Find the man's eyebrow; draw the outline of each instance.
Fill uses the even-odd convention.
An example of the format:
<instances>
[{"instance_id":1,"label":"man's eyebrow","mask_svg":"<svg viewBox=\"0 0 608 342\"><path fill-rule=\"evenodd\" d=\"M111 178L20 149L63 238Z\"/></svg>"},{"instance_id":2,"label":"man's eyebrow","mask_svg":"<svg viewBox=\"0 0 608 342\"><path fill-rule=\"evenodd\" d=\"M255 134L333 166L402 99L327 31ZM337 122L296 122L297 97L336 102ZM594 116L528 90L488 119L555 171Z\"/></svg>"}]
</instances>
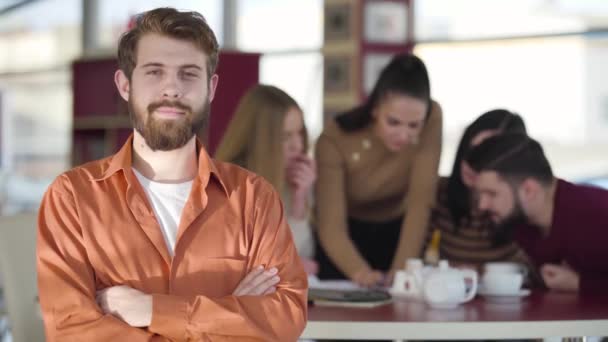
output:
<instances>
[{"instance_id":1,"label":"man's eyebrow","mask_svg":"<svg viewBox=\"0 0 608 342\"><path fill-rule=\"evenodd\" d=\"M185 64L178 67L181 69L196 69L201 71L203 70L199 65L193 64ZM143 68L152 67L162 67L165 65L164 64L157 62L150 62L145 64L144 63L141 67Z\"/></svg>"},{"instance_id":2,"label":"man's eyebrow","mask_svg":"<svg viewBox=\"0 0 608 342\"><path fill-rule=\"evenodd\" d=\"M194 68L199 70L202 71L202 69L199 65L193 64L186 64L179 67L183 69L190 68Z\"/></svg>"},{"instance_id":3,"label":"man's eyebrow","mask_svg":"<svg viewBox=\"0 0 608 342\"><path fill-rule=\"evenodd\" d=\"M154 62L151 62L147 63L143 65L142 64L142 68L149 67L162 67L163 65L162 63Z\"/></svg>"}]
</instances>

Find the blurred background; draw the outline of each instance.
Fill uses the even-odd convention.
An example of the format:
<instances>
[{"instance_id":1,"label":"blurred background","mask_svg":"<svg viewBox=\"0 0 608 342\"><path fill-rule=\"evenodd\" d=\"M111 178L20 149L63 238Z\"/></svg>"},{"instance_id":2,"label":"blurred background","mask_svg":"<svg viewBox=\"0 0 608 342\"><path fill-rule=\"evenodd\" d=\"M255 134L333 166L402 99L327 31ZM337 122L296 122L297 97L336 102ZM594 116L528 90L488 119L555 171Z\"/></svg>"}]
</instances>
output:
<instances>
[{"instance_id":1,"label":"blurred background","mask_svg":"<svg viewBox=\"0 0 608 342\"><path fill-rule=\"evenodd\" d=\"M258 81L282 87L303 106L312 140L320 133L325 113L335 108L324 108L324 7L328 5L322 0L181 0L177 1L121 0L42 0L34 1L0 0L0 213L5 214L35 210L45 188L57 174L71 166L73 111L72 62L85 56L114 56L117 41L134 14L160 5L199 11L205 15L225 50L260 53ZM433 97L444 107L444 149L440 171L448 174L456 143L466 124L486 110L500 106L519 113L524 117L532 135L542 141L559 176L575 180L594 179L599 183L608 173L608 64L608 1L599 0L414 0L407 3L410 46L426 62L431 76Z\"/></svg>"},{"instance_id":2,"label":"blurred background","mask_svg":"<svg viewBox=\"0 0 608 342\"><path fill-rule=\"evenodd\" d=\"M444 109L444 144L440 173L449 174L457 143L464 127L483 112L495 108L506 108L522 115L532 135L542 142L558 176L575 181L588 181L608 188L608 1L604 0L358 0L166 0L0 0L0 216L35 211L48 184L61 172L73 165L74 129L85 126L75 124L74 62L114 57L119 36L127 28L133 14L160 6L200 11L214 30L224 51L259 54L257 81L281 87L302 105L312 141L318 136L327 117L358 102L374 81L374 74L388 59L389 51L413 49L426 63L431 77L432 94ZM212 117L232 114L213 111ZM385 40L384 32L392 33L392 38ZM90 96L95 96L96 89L88 89ZM374 43L357 43L366 38ZM0 331L6 323L0 320Z\"/></svg>"}]
</instances>

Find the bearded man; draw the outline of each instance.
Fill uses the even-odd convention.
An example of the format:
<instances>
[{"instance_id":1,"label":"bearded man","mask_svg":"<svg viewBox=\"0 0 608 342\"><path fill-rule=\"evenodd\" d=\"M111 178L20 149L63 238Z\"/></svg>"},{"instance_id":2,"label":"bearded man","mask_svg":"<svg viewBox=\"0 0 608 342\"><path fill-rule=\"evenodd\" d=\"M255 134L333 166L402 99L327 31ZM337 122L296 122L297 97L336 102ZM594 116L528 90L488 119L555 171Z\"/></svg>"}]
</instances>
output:
<instances>
[{"instance_id":1,"label":"bearded man","mask_svg":"<svg viewBox=\"0 0 608 342\"><path fill-rule=\"evenodd\" d=\"M218 58L218 45L214 34L200 13L161 8L140 14L133 28L122 36L118 50L119 69L114 77L120 95L128 102L134 132L119 152L112 156L77 167L59 176L48 189L40 206L37 248L37 265L40 302L48 341L219 341L232 340L295 341L303 330L306 320L306 276L293 243L278 194L260 177L235 166L211 159L195 135L206 123L218 81L215 71Z\"/></svg>"},{"instance_id":2,"label":"bearded man","mask_svg":"<svg viewBox=\"0 0 608 342\"><path fill-rule=\"evenodd\" d=\"M551 290L577 292L583 294L604 293L608 287L608 191L599 188L571 183L555 177L541 146L538 142L524 134L504 134L489 138L472 150L467 159L470 166L479 173L474 185L480 209L489 213L493 221L502 228L502 236L512 236L538 267L546 286Z\"/></svg>"}]
</instances>

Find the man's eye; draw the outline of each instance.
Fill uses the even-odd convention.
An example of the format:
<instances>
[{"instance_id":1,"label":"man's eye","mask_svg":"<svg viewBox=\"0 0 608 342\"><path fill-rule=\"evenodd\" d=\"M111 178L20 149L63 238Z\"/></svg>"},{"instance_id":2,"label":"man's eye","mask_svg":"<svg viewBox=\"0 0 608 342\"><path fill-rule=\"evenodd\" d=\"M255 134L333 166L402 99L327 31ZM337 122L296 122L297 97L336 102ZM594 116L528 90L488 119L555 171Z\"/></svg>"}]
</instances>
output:
<instances>
[{"instance_id":1,"label":"man's eye","mask_svg":"<svg viewBox=\"0 0 608 342\"><path fill-rule=\"evenodd\" d=\"M182 71L181 74L183 78L188 78L192 79L197 78L199 77L198 73L194 72L190 72Z\"/></svg>"}]
</instances>

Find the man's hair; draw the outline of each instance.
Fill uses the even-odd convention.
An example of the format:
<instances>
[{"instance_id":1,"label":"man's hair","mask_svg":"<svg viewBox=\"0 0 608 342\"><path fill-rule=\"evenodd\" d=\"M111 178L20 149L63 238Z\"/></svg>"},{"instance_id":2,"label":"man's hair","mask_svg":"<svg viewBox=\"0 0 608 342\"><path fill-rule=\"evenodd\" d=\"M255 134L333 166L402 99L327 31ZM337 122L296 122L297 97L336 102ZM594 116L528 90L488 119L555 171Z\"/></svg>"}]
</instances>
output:
<instances>
[{"instance_id":1,"label":"man's hair","mask_svg":"<svg viewBox=\"0 0 608 342\"><path fill-rule=\"evenodd\" d=\"M474 170L478 172L487 171L495 171L503 178L513 184L519 184L527 178L532 178L545 185L551 184L553 177L553 172L540 144L536 141L525 134L519 133L497 135L489 138L471 150L467 157L467 161Z\"/></svg>"},{"instance_id":2,"label":"man's hair","mask_svg":"<svg viewBox=\"0 0 608 342\"><path fill-rule=\"evenodd\" d=\"M522 133L525 134L526 130L525 124L521 116L504 109L494 109L483 114L470 124L465 130L463 134L458 147L453 165L452 172L448 180L447 191L447 205L456 228L460 227L460 223L463 218L470 218L472 202L471 201L471 192L468 187L464 184L461 169L461 164L471 149L472 140L481 133L485 131L491 131L497 134Z\"/></svg>"},{"instance_id":3,"label":"man's hair","mask_svg":"<svg viewBox=\"0 0 608 342\"><path fill-rule=\"evenodd\" d=\"M215 71L218 61L218 44L215 36L205 19L199 12L185 12L179 11L173 8L157 8L137 15L135 21L133 28L123 34L119 42L118 51L118 63L119 67L127 76L130 80L137 61L137 44L144 35L152 33L158 34L177 39L194 43L196 47L200 48L207 56L207 76L210 77Z\"/></svg>"}]
</instances>

